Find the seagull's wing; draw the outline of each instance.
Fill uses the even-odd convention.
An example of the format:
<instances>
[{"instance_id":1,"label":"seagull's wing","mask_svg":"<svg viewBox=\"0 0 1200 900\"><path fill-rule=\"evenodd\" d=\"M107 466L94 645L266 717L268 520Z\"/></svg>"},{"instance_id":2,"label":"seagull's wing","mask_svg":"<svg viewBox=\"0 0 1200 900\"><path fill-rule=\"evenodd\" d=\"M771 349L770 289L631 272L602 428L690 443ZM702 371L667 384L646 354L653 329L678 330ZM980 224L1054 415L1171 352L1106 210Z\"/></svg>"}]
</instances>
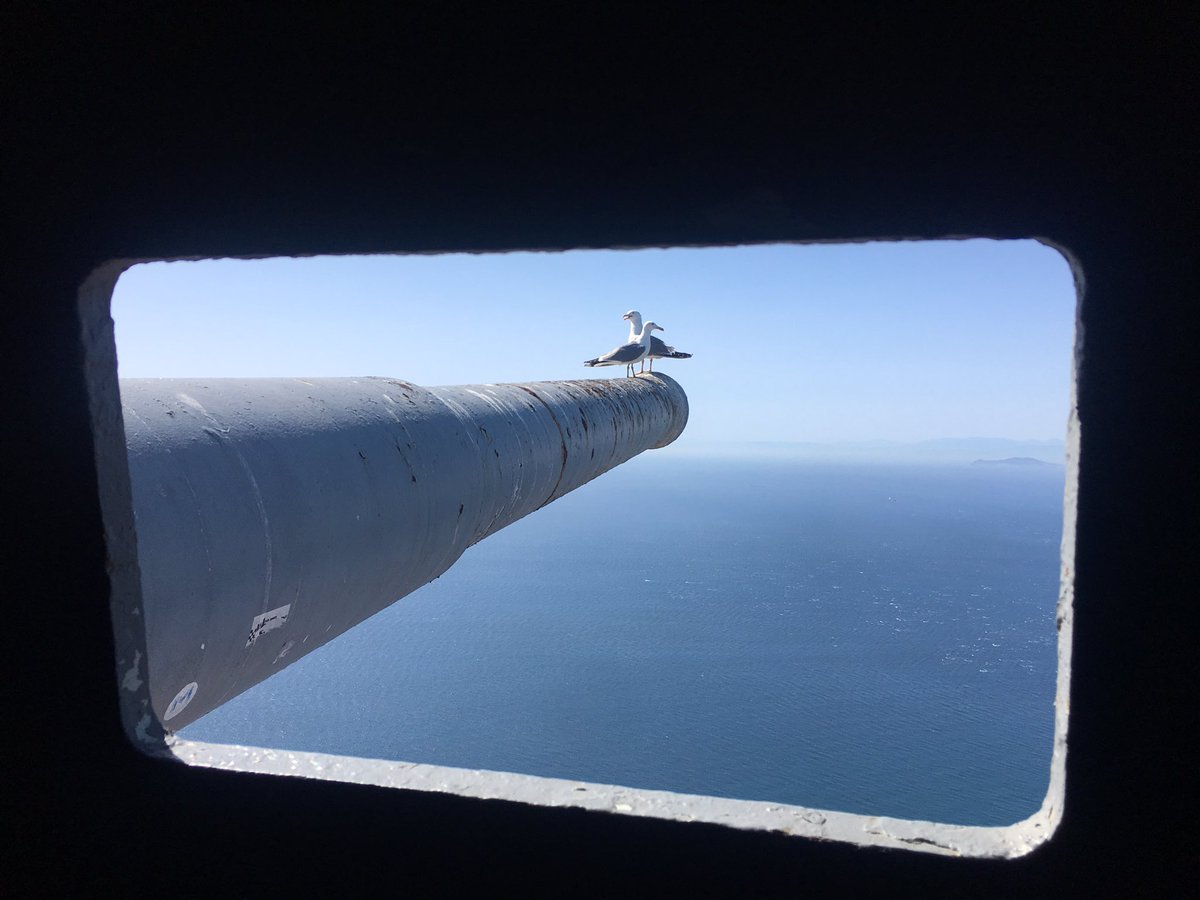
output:
<instances>
[{"instance_id":1,"label":"seagull's wing","mask_svg":"<svg viewBox=\"0 0 1200 900\"><path fill-rule=\"evenodd\" d=\"M585 365L592 366L625 365L638 361L644 353L644 348L641 343L635 341L616 348L593 360L585 361Z\"/></svg>"},{"instance_id":2,"label":"seagull's wing","mask_svg":"<svg viewBox=\"0 0 1200 900\"><path fill-rule=\"evenodd\" d=\"M645 354L645 347L639 342L634 341L621 346L600 357L601 362L608 362L612 364L626 364L635 362Z\"/></svg>"},{"instance_id":3,"label":"seagull's wing","mask_svg":"<svg viewBox=\"0 0 1200 900\"><path fill-rule=\"evenodd\" d=\"M648 356L656 358L672 358L679 359L690 358L693 354L678 351L672 346L668 346L658 337L652 336L650 350Z\"/></svg>"}]
</instances>

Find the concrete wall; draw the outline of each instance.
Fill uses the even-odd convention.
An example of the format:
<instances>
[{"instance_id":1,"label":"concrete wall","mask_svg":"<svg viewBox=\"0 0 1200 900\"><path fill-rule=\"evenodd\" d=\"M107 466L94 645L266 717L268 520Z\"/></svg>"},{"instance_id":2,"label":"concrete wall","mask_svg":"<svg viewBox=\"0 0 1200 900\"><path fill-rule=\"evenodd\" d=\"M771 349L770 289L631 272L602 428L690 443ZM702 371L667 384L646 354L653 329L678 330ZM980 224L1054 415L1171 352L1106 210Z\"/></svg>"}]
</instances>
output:
<instances>
[{"instance_id":1,"label":"concrete wall","mask_svg":"<svg viewBox=\"0 0 1200 900\"><path fill-rule=\"evenodd\" d=\"M686 394L672 378L656 373L635 378L426 388L389 378L261 379L139 379L122 381L120 386L136 522L153 712L171 731L182 727L445 572L468 547L647 449L666 446L682 432L689 414Z\"/></svg>"},{"instance_id":2,"label":"concrete wall","mask_svg":"<svg viewBox=\"0 0 1200 900\"><path fill-rule=\"evenodd\" d=\"M248 4L228 9L163 4L118 17L102 4L77 4L66 17L46 5L8 4L1 34L6 78L4 297L4 454L7 815L4 885L12 895L143 894L158 887L194 893L344 894L348 886L383 884L414 896L626 896L632 889L659 896L1173 897L1196 884L1195 661L1198 505L1195 418L1196 145L1183 113L1194 107L1194 22L1167 5L1081 12L1070 5L971 7L970 17L913 5L708 7L571 5L556 18L520 16L498 5L394 4L390 17L359 17L340 4L278 12ZM1080 484L1066 810L1054 838L1020 860L964 859L612 813L194 767L149 755L127 741L122 696L137 686L140 589L128 543L132 528L107 288L79 287L111 260L328 253L487 251L939 237L1047 237L1070 250L1086 277L1079 344ZM766 390L749 357L722 362L721 383L731 390ZM797 294L789 309L810 316L837 296ZM779 415L805 415L804 396L780 398ZM760 352L785 352L760 322ZM729 327L737 326L737 292L730 292ZM111 607L130 610L114 634Z\"/></svg>"}]
</instances>

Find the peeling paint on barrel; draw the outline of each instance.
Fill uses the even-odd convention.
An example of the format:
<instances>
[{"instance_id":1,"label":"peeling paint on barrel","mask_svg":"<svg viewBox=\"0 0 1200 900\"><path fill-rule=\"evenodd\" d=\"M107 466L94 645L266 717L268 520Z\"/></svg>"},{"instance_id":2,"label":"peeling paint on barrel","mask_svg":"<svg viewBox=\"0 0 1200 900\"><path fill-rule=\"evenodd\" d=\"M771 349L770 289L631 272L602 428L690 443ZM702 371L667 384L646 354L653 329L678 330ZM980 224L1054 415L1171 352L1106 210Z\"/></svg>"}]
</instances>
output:
<instances>
[{"instance_id":1,"label":"peeling paint on barrel","mask_svg":"<svg viewBox=\"0 0 1200 900\"><path fill-rule=\"evenodd\" d=\"M171 728L180 728L443 573L469 546L647 449L664 447L681 434L689 416L686 394L674 380L657 372L632 378L423 388L394 379L135 379L120 382L145 605L151 695L155 712L162 719L181 685L199 681L206 689L172 717ZM286 622L246 643L247 623L290 602Z\"/></svg>"}]
</instances>

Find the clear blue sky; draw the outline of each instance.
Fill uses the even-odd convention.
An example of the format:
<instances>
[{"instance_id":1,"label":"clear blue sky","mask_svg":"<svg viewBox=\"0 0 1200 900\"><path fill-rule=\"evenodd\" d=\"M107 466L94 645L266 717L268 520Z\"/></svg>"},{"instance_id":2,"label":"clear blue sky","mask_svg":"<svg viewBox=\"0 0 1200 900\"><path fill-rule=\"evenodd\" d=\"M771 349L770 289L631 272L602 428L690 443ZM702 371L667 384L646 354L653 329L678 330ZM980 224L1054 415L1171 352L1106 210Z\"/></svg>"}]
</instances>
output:
<instances>
[{"instance_id":1,"label":"clear blue sky","mask_svg":"<svg viewBox=\"0 0 1200 900\"><path fill-rule=\"evenodd\" d=\"M689 395L692 419L681 442L917 440L973 436L1057 440L1065 435L1076 300L1070 269L1059 253L1035 242L972 240L821 245L774 245L695 249L198 261L138 265L120 277L113 299L120 377L241 376L391 376L426 385L622 377L622 368L587 369L581 363L623 342L629 329L620 316L632 307L666 328L660 338L695 357L655 365L678 379Z\"/></svg>"}]
</instances>

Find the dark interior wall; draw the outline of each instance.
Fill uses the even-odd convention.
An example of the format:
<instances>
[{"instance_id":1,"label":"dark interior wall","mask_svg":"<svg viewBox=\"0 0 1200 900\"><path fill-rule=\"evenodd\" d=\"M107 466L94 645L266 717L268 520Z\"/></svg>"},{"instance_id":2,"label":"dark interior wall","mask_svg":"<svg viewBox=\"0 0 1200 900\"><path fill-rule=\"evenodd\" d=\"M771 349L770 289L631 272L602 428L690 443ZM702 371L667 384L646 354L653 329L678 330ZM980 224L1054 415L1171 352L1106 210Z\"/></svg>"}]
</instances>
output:
<instances>
[{"instance_id":1,"label":"dark interior wall","mask_svg":"<svg viewBox=\"0 0 1200 900\"><path fill-rule=\"evenodd\" d=\"M1193 137L1195 13L1129 11L1121 18L997 8L986 22L921 7L828 14L765 6L751 15L685 7L564 9L552 17L522 18L445 3L407 6L391 19L218 9L6 6L0 48L6 219L4 364L7 641L15 671L6 682L9 842L5 882L29 888L208 889L519 886L561 894L628 892L798 894L808 889L1014 896L1050 891L1158 895L1196 874L1193 660L1197 483L1194 378L1196 147ZM1086 277L1079 404L1082 427L1075 648L1066 809L1059 835L1028 858L1003 864L877 851L686 825L320 783L194 770L140 757L118 728L107 579L75 296L80 283L109 258L631 245L949 235L1044 236L1069 249Z\"/></svg>"}]
</instances>

